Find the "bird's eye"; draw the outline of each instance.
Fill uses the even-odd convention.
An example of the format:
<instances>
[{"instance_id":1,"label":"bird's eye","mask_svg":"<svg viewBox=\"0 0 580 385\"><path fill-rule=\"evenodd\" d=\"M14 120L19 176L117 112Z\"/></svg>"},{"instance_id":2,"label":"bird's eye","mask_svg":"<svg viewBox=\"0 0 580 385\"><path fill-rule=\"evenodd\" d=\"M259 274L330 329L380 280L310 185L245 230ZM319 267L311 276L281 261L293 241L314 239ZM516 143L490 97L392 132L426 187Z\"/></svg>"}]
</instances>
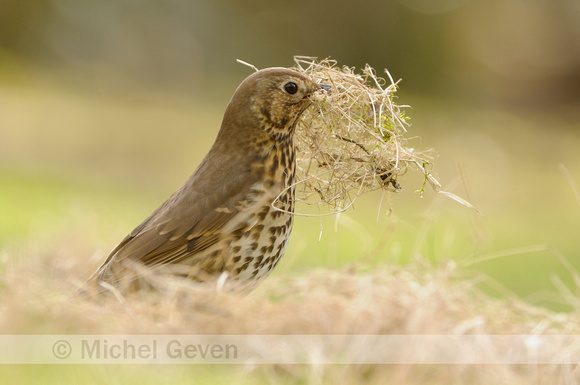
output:
<instances>
[{"instance_id":1,"label":"bird's eye","mask_svg":"<svg viewBox=\"0 0 580 385\"><path fill-rule=\"evenodd\" d=\"M292 82L290 82L284 85L284 87L285 91L289 94L293 95L294 94L298 91L298 87L296 83Z\"/></svg>"}]
</instances>

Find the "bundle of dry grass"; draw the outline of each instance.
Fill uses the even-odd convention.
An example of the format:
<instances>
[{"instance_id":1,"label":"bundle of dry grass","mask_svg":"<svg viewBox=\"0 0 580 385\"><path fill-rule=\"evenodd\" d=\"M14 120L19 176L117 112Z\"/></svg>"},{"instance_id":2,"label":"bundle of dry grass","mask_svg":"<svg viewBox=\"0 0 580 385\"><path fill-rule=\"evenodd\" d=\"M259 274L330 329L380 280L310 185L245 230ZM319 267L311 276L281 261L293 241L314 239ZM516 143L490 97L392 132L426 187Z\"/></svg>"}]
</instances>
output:
<instances>
[{"instance_id":1,"label":"bundle of dry grass","mask_svg":"<svg viewBox=\"0 0 580 385\"><path fill-rule=\"evenodd\" d=\"M299 203L318 206L318 215L333 214L347 210L361 194L375 190L396 191L403 190L397 179L411 169L422 172L425 183L416 191L423 193L428 183L437 193L445 195L470 208L478 210L463 198L442 190L439 181L429 172L433 167L432 150L419 151L409 146L405 137L409 123L403 109L410 106L395 104L397 84L386 69L390 83L376 74L375 70L367 64L360 74L353 67L338 66L336 61L329 59L318 60L314 57L294 56L296 70L317 83L329 86L328 92L319 92L312 96L314 106L303 113L296 127L295 142L297 157L297 175L295 200ZM237 61L258 71L257 67L240 60ZM292 214L308 215L298 211Z\"/></svg>"},{"instance_id":2,"label":"bundle of dry grass","mask_svg":"<svg viewBox=\"0 0 580 385\"><path fill-rule=\"evenodd\" d=\"M318 83L328 84L331 88L329 92L315 95L315 105L304 113L297 127L295 140L298 156L297 199L302 202L320 204L335 211L342 211L352 204L357 197L363 193L379 189L394 191L402 190L397 179L412 166L424 174L426 179L438 191L440 184L424 167L433 161L428 152L421 152L409 147L404 136L407 131L408 123L402 106L395 104L397 85L389 75L390 84L378 76L368 64L359 75L350 67L339 67L336 62L328 59L318 61L313 58L296 56L295 60L298 71L306 75Z\"/></svg>"}]
</instances>

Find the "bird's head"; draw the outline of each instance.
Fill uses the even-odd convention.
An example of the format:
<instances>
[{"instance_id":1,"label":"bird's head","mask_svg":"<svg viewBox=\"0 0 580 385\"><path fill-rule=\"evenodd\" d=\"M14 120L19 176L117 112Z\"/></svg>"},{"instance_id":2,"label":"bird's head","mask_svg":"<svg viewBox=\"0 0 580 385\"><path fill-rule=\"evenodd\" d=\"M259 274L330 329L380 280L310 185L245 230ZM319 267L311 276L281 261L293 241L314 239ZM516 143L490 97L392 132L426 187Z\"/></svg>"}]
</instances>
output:
<instances>
[{"instance_id":1,"label":"bird's head","mask_svg":"<svg viewBox=\"0 0 580 385\"><path fill-rule=\"evenodd\" d=\"M234 114L252 123L257 129L268 132L273 139L282 140L292 135L297 119L301 114L311 103L310 96L322 87L296 71L279 67L274 67L258 71L247 77L240 85L234 94L225 115Z\"/></svg>"}]
</instances>

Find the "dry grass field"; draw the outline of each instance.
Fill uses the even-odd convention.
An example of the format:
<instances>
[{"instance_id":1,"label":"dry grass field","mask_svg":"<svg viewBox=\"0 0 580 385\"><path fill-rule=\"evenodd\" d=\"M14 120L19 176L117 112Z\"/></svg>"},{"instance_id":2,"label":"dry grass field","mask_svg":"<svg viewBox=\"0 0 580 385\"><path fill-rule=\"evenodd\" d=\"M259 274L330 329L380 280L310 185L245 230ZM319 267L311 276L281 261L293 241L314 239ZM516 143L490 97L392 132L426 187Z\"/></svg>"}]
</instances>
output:
<instances>
[{"instance_id":1,"label":"dry grass field","mask_svg":"<svg viewBox=\"0 0 580 385\"><path fill-rule=\"evenodd\" d=\"M126 298L124 302L109 298L98 301L70 297L80 282L79 271L87 271L85 263L74 255L82 252L87 245L67 238L46 248L26 251L28 260L3 268L0 326L3 334L60 334L105 335L118 334L285 335L289 334L304 335L417 335L580 334L580 319L577 313L558 313L528 304L515 296L504 293L502 299L492 299L480 290L482 276L466 277L453 262L437 266L424 262L395 266L367 267L354 265L340 269L318 268L307 273L274 275L255 291L245 296L175 283L162 293ZM325 384L384 383L385 377L398 384L531 384L575 384L580 374L576 365L370 365L318 365L314 363L310 365L160 365L152 367L145 365L60 365L54 367L39 365L2 366L3 377L18 383L72 384L82 377L84 383L152 383L214 383L217 377L228 383ZM502 353L484 341L477 348L498 354L487 358L501 360ZM261 354L268 355L267 345ZM3 255L12 261L15 256Z\"/></svg>"}]
</instances>

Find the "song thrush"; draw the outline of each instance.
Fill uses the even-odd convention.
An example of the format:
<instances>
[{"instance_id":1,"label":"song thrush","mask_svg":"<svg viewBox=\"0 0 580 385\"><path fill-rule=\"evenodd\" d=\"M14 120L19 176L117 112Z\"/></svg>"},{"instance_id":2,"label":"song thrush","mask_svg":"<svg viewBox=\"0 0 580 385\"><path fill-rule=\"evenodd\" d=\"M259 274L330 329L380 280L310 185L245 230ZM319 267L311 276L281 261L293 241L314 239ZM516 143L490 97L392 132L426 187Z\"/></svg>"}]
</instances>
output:
<instances>
[{"instance_id":1,"label":"song thrush","mask_svg":"<svg viewBox=\"0 0 580 385\"><path fill-rule=\"evenodd\" d=\"M268 68L254 73L245 79L236 90L225 111L220 131L211 149L195 171L184 184L112 250L102 265L89 281L101 286L113 285L136 280L140 272L172 267L176 274L200 281L216 280L226 272L228 280L249 283L255 283L267 276L276 265L285 252L293 221L294 198L295 154L293 135L298 118L310 103L309 97L321 87L298 72L283 68Z\"/></svg>"}]
</instances>

